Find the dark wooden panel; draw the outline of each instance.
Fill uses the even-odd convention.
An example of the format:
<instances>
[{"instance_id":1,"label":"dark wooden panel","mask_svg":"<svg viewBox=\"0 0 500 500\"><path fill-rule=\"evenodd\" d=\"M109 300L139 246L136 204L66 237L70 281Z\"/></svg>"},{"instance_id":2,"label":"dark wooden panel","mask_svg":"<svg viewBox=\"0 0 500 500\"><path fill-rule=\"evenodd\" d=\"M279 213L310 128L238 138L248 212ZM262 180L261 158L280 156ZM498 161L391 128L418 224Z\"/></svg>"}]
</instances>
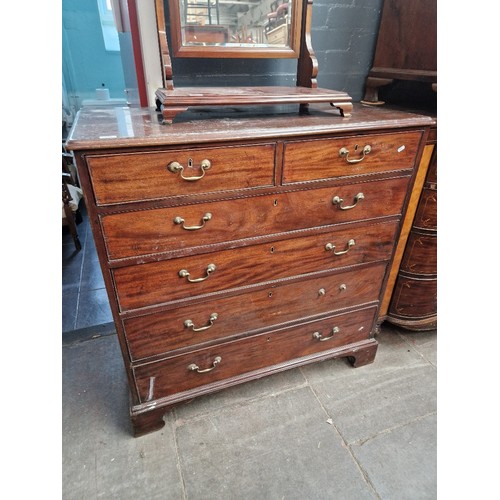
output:
<instances>
[{"instance_id":1,"label":"dark wooden panel","mask_svg":"<svg viewBox=\"0 0 500 500\"><path fill-rule=\"evenodd\" d=\"M273 186L274 179L275 144L267 144L217 148L174 150L154 152L128 153L88 156L87 161L92 179L97 205L103 205L124 202L150 200L171 197L181 194L185 195L266 186ZM184 180L179 173L171 172L167 167L172 162L177 162L184 167L182 175L190 180ZM210 160L210 168L203 171L200 166L204 160ZM203 175L202 179L196 180L191 179Z\"/></svg>"},{"instance_id":2,"label":"dark wooden panel","mask_svg":"<svg viewBox=\"0 0 500 500\"><path fill-rule=\"evenodd\" d=\"M322 139L297 142L285 143L283 184L347 176L361 175L400 169L409 169L413 167L422 133L415 132L360 136L354 136L331 139ZM350 163L338 154L343 147L349 150L348 160L362 160L355 163ZM363 156L363 148L367 145L371 146L371 151Z\"/></svg>"},{"instance_id":3,"label":"dark wooden panel","mask_svg":"<svg viewBox=\"0 0 500 500\"><path fill-rule=\"evenodd\" d=\"M383 263L374 266L309 280L291 283L280 283L242 295L231 296L216 300L207 300L199 304L194 304L154 314L127 319L123 321L130 351L133 360L149 357L177 349L244 333L315 315L326 314L331 311L377 300L381 281L387 265ZM210 316L215 313L217 318L209 329L195 332L185 326L185 320L191 320L197 329L210 325Z\"/></svg>"},{"instance_id":4,"label":"dark wooden panel","mask_svg":"<svg viewBox=\"0 0 500 500\"><path fill-rule=\"evenodd\" d=\"M437 190L425 188L422 191L418 207L414 218L413 227L418 229L437 230Z\"/></svg>"},{"instance_id":5,"label":"dark wooden panel","mask_svg":"<svg viewBox=\"0 0 500 500\"><path fill-rule=\"evenodd\" d=\"M123 311L244 286L352 265L390 259L393 246L397 222L369 226L349 227L326 233L240 248L207 254L184 257L139 265L123 267L114 270L114 277L120 307ZM208 278L201 282L189 283L186 277L179 276L181 269L190 272L190 279ZM329 243L335 244L337 252L343 252L349 248L348 252L338 256L324 248ZM211 264L215 265L215 270L209 274L207 270ZM348 243L353 238L355 245L348 248Z\"/></svg>"},{"instance_id":6,"label":"dark wooden panel","mask_svg":"<svg viewBox=\"0 0 500 500\"><path fill-rule=\"evenodd\" d=\"M376 52L373 64L374 67L437 71L437 0L420 0L416 1L400 0L384 0L382 16L376 48Z\"/></svg>"},{"instance_id":7,"label":"dark wooden panel","mask_svg":"<svg viewBox=\"0 0 500 500\"><path fill-rule=\"evenodd\" d=\"M345 186L331 187L310 191L300 191L235 200L230 200L171 208L156 209L107 215L101 218L108 253L110 260L166 252L176 248L191 248L223 242L345 222L400 214L406 194L409 177L401 177L382 181L359 183ZM365 196L353 209L343 210L331 201L337 196L345 200L344 206L352 204L355 197L362 192ZM175 223L176 217L181 217L187 226L200 226L206 213L212 215L201 230L190 231Z\"/></svg>"},{"instance_id":8,"label":"dark wooden panel","mask_svg":"<svg viewBox=\"0 0 500 500\"><path fill-rule=\"evenodd\" d=\"M402 318L409 318L420 319L437 314L437 279L410 279L399 275L394 291L389 311L390 316Z\"/></svg>"},{"instance_id":9,"label":"dark wooden panel","mask_svg":"<svg viewBox=\"0 0 500 500\"><path fill-rule=\"evenodd\" d=\"M370 338L376 308L370 308L287 329L269 332L182 355L162 362L152 363L136 367L134 371L141 402L146 402L241 374L312 354ZM210 368L217 357L222 359L213 371L205 373L198 373L187 368L194 363L202 370ZM324 337L329 337L336 326L340 330L329 340L321 341L312 336L317 332Z\"/></svg>"},{"instance_id":10,"label":"dark wooden panel","mask_svg":"<svg viewBox=\"0 0 500 500\"><path fill-rule=\"evenodd\" d=\"M403 271L417 274L436 275L437 269L437 239L436 235L432 235L419 233L414 230L410 233L401 265L400 269Z\"/></svg>"}]
</instances>

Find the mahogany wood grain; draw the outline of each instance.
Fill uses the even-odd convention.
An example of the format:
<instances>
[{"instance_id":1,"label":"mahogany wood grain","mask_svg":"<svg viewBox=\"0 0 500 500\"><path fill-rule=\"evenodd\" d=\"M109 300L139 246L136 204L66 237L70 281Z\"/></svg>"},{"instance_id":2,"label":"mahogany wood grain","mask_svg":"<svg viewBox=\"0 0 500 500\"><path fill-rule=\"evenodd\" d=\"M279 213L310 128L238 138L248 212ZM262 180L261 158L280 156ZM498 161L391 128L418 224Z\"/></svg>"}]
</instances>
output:
<instances>
[{"instance_id":1,"label":"mahogany wood grain","mask_svg":"<svg viewBox=\"0 0 500 500\"><path fill-rule=\"evenodd\" d=\"M397 225L395 221L358 227L347 227L328 233L285 240L277 242L250 246L208 254L190 256L115 269L113 273L118 301L122 311L198 296L250 285L358 264L390 259ZM324 248L329 243L333 243L338 253L346 251L351 238L356 242L347 253L338 256ZM183 270L188 270L191 279L208 278L200 282L191 283L178 274ZM211 263L217 268L210 274L206 272Z\"/></svg>"},{"instance_id":2,"label":"mahogany wood grain","mask_svg":"<svg viewBox=\"0 0 500 500\"><path fill-rule=\"evenodd\" d=\"M361 175L401 169L409 169L413 168L420 141L422 136L422 132L404 132L399 133L363 136L358 135L332 139L320 139L305 141L285 143L283 180L284 184L353 175ZM347 148L349 152L348 158L341 157L339 153L342 148ZM363 156L363 148L367 145L371 146L371 152ZM348 160L353 160L357 163L349 163Z\"/></svg>"},{"instance_id":3,"label":"mahogany wood grain","mask_svg":"<svg viewBox=\"0 0 500 500\"><path fill-rule=\"evenodd\" d=\"M421 196L413 224L415 229L437 230L437 190L424 188L422 191Z\"/></svg>"},{"instance_id":4,"label":"mahogany wood grain","mask_svg":"<svg viewBox=\"0 0 500 500\"><path fill-rule=\"evenodd\" d=\"M430 318L435 321L435 317L437 313L437 279L418 279L411 277L407 277L401 272L396 284L390 310L390 320L401 318L407 320L412 319L421 320L424 318Z\"/></svg>"},{"instance_id":5,"label":"mahogany wood grain","mask_svg":"<svg viewBox=\"0 0 500 500\"><path fill-rule=\"evenodd\" d=\"M435 276L437 271L437 239L436 235L431 235L413 230L409 236L405 250L404 256L401 263L400 270L409 273L420 275L431 275Z\"/></svg>"},{"instance_id":6,"label":"mahogany wood grain","mask_svg":"<svg viewBox=\"0 0 500 500\"><path fill-rule=\"evenodd\" d=\"M366 182L307 191L301 191L177 207L111 214L102 216L102 226L110 260L168 252L176 248L194 248L213 245L217 243L258 237L265 235L355 221L397 215L401 213L410 177L406 176L373 182ZM365 196L353 209L343 210L331 200L337 195L349 205L360 191ZM202 225L202 219L207 213L212 215L200 230L186 230L174 220L180 216L188 227Z\"/></svg>"},{"instance_id":7,"label":"mahogany wood grain","mask_svg":"<svg viewBox=\"0 0 500 500\"><path fill-rule=\"evenodd\" d=\"M222 380L226 380L238 375L319 352L351 344L370 337L374 316L377 308L373 307L352 313L342 314L314 322L308 322L296 327L272 331L203 349L194 351L159 362L136 366L134 370L141 402L157 399L200 386ZM211 368L216 357L222 358L220 362L211 372L199 373L188 368L192 364L196 364L201 371ZM318 331L324 338L331 335L335 326L340 330L326 341L320 341L313 336Z\"/></svg>"},{"instance_id":8,"label":"mahogany wood grain","mask_svg":"<svg viewBox=\"0 0 500 500\"><path fill-rule=\"evenodd\" d=\"M202 148L185 150L179 149L151 152L99 155L91 155L87 159L92 179L96 201L100 205L158 199L183 194L214 193L225 190L242 189L266 186L273 186L274 180L275 144L266 144L211 148ZM173 162L178 162L183 168L182 172L171 172L167 166ZM210 161L210 168L203 171L200 166L205 159ZM191 179L204 175L199 181ZM189 179L184 180L180 174Z\"/></svg>"},{"instance_id":9,"label":"mahogany wood grain","mask_svg":"<svg viewBox=\"0 0 500 500\"><path fill-rule=\"evenodd\" d=\"M123 321L131 356L134 361L164 354L170 351L225 338L251 332L304 318L325 314L329 312L378 300L379 286L386 269L386 262L360 269L356 269L305 281L276 283L258 290L219 299L207 299L202 302L143 316L128 318ZM212 313L217 313L217 318L209 329L196 332L186 327L185 320L191 320L197 328L209 325L209 318Z\"/></svg>"}]
</instances>

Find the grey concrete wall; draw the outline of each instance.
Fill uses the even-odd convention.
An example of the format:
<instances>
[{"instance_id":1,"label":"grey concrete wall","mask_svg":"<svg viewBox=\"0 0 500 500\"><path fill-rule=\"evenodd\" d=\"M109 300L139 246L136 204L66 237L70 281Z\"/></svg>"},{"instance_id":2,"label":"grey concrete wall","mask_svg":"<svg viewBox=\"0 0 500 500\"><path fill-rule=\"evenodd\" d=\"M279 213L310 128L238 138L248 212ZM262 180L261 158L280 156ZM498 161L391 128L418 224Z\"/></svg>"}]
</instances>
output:
<instances>
[{"instance_id":1,"label":"grey concrete wall","mask_svg":"<svg viewBox=\"0 0 500 500\"><path fill-rule=\"evenodd\" d=\"M318 87L347 91L355 102L363 98L365 80L371 65L375 48L383 0L314 0L311 36L314 51L319 63ZM175 86L205 85L206 86L295 85L297 60L292 59L204 59L172 58L174 81ZM164 0L167 23L167 35L170 44L170 36L168 22L168 1Z\"/></svg>"}]
</instances>

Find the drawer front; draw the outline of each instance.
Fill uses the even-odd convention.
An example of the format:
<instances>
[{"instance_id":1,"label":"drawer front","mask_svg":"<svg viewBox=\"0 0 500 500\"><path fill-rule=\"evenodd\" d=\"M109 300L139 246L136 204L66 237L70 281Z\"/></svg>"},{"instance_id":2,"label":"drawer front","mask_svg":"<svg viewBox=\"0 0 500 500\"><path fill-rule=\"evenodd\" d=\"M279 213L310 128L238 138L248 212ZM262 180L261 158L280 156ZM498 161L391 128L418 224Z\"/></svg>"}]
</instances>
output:
<instances>
[{"instance_id":1,"label":"drawer front","mask_svg":"<svg viewBox=\"0 0 500 500\"><path fill-rule=\"evenodd\" d=\"M436 190L424 188L422 191L413 224L413 227L421 229L432 230L437 230L437 192Z\"/></svg>"},{"instance_id":2,"label":"drawer front","mask_svg":"<svg viewBox=\"0 0 500 500\"><path fill-rule=\"evenodd\" d=\"M400 214L406 194L409 177L401 177L393 179L320 189L311 191L302 191L265 196L169 208L122 213L102 216L102 227L110 260L165 252L182 248L193 248L217 243L333 224Z\"/></svg>"},{"instance_id":3,"label":"drawer front","mask_svg":"<svg viewBox=\"0 0 500 500\"><path fill-rule=\"evenodd\" d=\"M186 195L269 186L274 185L275 144L260 144L256 145L186 150L175 150L158 152L99 155L87 157L87 162L92 180L96 203L101 205L157 199L181 195ZM168 169L172 162L177 162L184 169L175 171ZM209 169L205 168L207 159L210 163Z\"/></svg>"},{"instance_id":4,"label":"drawer front","mask_svg":"<svg viewBox=\"0 0 500 500\"><path fill-rule=\"evenodd\" d=\"M320 139L285 143L283 184L311 181L324 180L336 177L370 174L387 171L413 168L422 135L421 131L400 133L359 136L354 136L332 139ZM370 146L370 152L363 152L366 146ZM341 155L345 150L349 151L347 155Z\"/></svg>"},{"instance_id":5,"label":"drawer front","mask_svg":"<svg viewBox=\"0 0 500 500\"><path fill-rule=\"evenodd\" d=\"M134 369L139 396L142 403L167 396L260 369L370 338L376 307L358 311L344 314L295 327L270 332L199 350L163 361L139 366ZM195 365L200 370L214 369L201 373L196 372Z\"/></svg>"},{"instance_id":6,"label":"drawer front","mask_svg":"<svg viewBox=\"0 0 500 500\"><path fill-rule=\"evenodd\" d=\"M311 316L321 315L335 310L371 302L377 300L386 267L386 263L370 267L290 284L275 284L263 289L240 295L205 302L145 316L127 319L123 322L132 359L136 360L153 356L177 349L265 328Z\"/></svg>"},{"instance_id":7,"label":"drawer front","mask_svg":"<svg viewBox=\"0 0 500 500\"><path fill-rule=\"evenodd\" d=\"M434 235L424 235L413 231L410 235L408 239L400 269L409 273L435 275L437 272L437 237Z\"/></svg>"},{"instance_id":8,"label":"drawer front","mask_svg":"<svg viewBox=\"0 0 500 500\"><path fill-rule=\"evenodd\" d=\"M397 280L389 310L390 315L402 318L413 319L417 319L432 316L437 314L437 279L414 279L400 276Z\"/></svg>"},{"instance_id":9,"label":"drawer front","mask_svg":"<svg viewBox=\"0 0 500 500\"><path fill-rule=\"evenodd\" d=\"M119 304L122 311L143 307L249 285L357 264L386 260L390 258L394 243L397 222L390 222L358 227L350 227L326 233L194 256L189 256L168 260L118 268L113 271ZM199 280L192 283L188 280Z\"/></svg>"}]
</instances>

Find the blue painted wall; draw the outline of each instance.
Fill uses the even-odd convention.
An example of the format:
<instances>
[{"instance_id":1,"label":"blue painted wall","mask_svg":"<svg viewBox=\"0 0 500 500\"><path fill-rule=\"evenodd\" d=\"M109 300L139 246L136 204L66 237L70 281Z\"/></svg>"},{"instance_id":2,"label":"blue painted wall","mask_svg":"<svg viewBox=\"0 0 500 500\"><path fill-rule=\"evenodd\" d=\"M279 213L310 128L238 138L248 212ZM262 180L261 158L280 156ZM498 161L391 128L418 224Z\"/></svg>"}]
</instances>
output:
<instances>
[{"instance_id":1,"label":"blue painted wall","mask_svg":"<svg viewBox=\"0 0 500 500\"><path fill-rule=\"evenodd\" d=\"M95 99L95 89L101 87L102 82L110 91L110 98L125 98L124 92L125 86L120 52L114 51L106 51L100 21L97 0L62 0L62 50L63 74L68 95L73 104L80 104L83 99Z\"/></svg>"}]
</instances>

